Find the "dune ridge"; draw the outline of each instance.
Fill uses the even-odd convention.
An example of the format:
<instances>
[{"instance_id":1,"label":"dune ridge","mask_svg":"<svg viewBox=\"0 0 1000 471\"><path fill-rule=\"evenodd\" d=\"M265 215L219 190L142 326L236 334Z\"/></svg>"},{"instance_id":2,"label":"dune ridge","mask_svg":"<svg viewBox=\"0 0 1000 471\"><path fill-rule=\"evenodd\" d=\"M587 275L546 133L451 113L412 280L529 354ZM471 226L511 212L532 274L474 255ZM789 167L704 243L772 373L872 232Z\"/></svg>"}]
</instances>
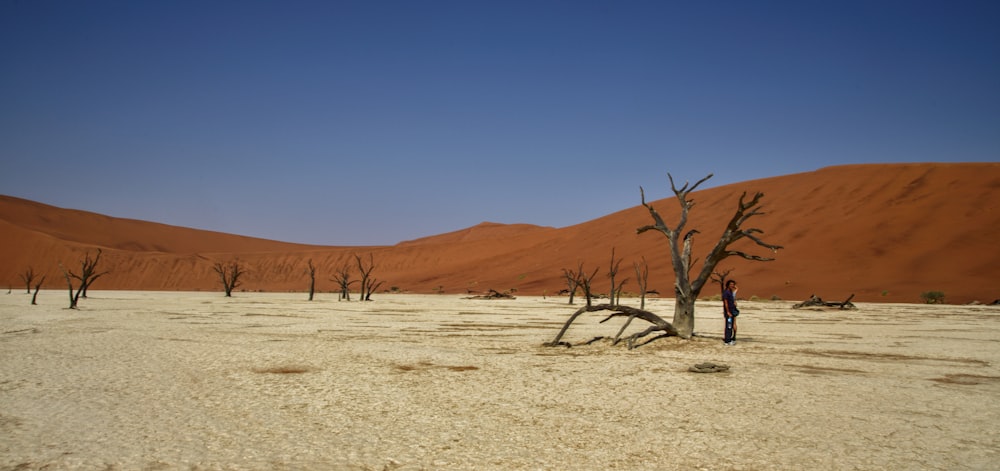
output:
<instances>
[{"instance_id":1,"label":"dune ridge","mask_svg":"<svg viewBox=\"0 0 1000 471\"><path fill-rule=\"evenodd\" d=\"M417 293L457 293L511 290L524 294L555 294L566 286L560 270L582 263L589 270L602 267L594 283L602 293L612 247L623 261L620 275L634 279L632 263L644 257L650 264L650 288L670 297L673 280L665 238L656 233L636 234L636 228L651 222L636 194L636 205L590 221L562 228L484 222L470 228L386 246L350 247L305 245L199 230L59 208L8 196L0 196L0 277L13 289L25 289L18 275L30 266L47 277L44 288L66 288L57 264L74 267L87 251L103 250L102 268L110 271L93 289L204 291L221 290L211 264L238 258L250 271L241 289L252 291L306 291L308 284L306 261L311 259L318 268L317 287L323 293L337 289L329 279L335 267L354 262L353 255L373 255L376 265L373 275L384 282L382 288ZM773 262L757 263L731 258L720 264L741 281L743 297L803 299L814 293L828 299L843 299L854 293L855 300L874 302L919 302L922 291L943 291L949 303L989 302L999 298L1000 252L994 246L1000 222L1000 163L941 164L940 163L847 165L708 188L691 194L696 202L687 227L698 229L694 251L699 260L711 248L731 214L741 193L763 191L765 215L753 218L749 225L764 230L763 240L784 246L777 254L763 253L755 246L742 247L755 253L777 257ZM677 201L668 198L651 202L669 224L677 221ZM638 285L629 281L624 290L635 291Z\"/></svg>"}]
</instances>

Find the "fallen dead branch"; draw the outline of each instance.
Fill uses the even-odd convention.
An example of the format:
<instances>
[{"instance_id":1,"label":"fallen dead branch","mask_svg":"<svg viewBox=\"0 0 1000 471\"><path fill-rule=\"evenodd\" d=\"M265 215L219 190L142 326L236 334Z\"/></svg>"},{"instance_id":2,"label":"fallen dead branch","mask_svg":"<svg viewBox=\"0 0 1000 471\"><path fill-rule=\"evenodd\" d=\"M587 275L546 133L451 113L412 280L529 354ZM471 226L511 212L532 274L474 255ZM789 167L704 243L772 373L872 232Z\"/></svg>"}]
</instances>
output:
<instances>
[{"instance_id":1,"label":"fallen dead branch","mask_svg":"<svg viewBox=\"0 0 1000 471\"><path fill-rule=\"evenodd\" d=\"M585 306L580 308L569 318L553 340L542 345L547 346L563 346L570 347L574 345L561 340L573 322L581 315L587 312L608 311L612 312L605 318L599 322L603 323L615 317L627 316L628 318L614 338L612 344L616 345L622 340L621 335L633 320L637 318L648 322L652 325L646 329L626 337L628 349L636 348L636 341L655 332L663 332L660 336L651 339L644 343L649 343L657 338L673 336L679 336L678 332L674 326L657 315L648 311L627 306L612 304L599 304L601 305ZM600 336L583 343L589 344L606 337Z\"/></svg>"},{"instance_id":2,"label":"fallen dead branch","mask_svg":"<svg viewBox=\"0 0 1000 471\"><path fill-rule=\"evenodd\" d=\"M791 306L794 309L798 309L812 307L823 307L827 308L834 307L840 310L857 310L857 308L851 301L855 295L851 294L847 299L842 302L826 302L816 295L811 295L809 299Z\"/></svg>"},{"instance_id":3,"label":"fallen dead branch","mask_svg":"<svg viewBox=\"0 0 1000 471\"><path fill-rule=\"evenodd\" d=\"M487 294L467 297L464 299L517 299L513 295L508 292L499 292L493 289L490 289Z\"/></svg>"}]
</instances>

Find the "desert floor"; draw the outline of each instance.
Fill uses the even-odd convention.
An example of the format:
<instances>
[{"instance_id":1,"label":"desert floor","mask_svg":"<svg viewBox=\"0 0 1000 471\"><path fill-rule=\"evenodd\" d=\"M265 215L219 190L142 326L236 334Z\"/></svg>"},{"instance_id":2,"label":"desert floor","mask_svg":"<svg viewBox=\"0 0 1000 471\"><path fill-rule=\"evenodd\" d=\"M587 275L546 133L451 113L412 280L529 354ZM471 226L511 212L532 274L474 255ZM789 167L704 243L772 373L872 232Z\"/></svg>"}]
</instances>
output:
<instances>
[{"instance_id":1,"label":"desert floor","mask_svg":"<svg viewBox=\"0 0 1000 471\"><path fill-rule=\"evenodd\" d=\"M1000 307L859 304L857 312L791 310L791 302L742 302L738 346L722 346L720 303L700 301L695 340L661 339L632 350L603 341L572 347L544 347L574 310L564 298L525 297L514 300L471 300L449 295L379 295L374 302L340 302L325 292L309 303L304 294L198 293L94 291L78 311L67 310L66 292L40 292L38 306L30 306L30 296L17 291L0 297L0 469L798 469L996 469L1000 455ZM616 333L624 320L588 314L563 339L575 342ZM726 373L696 374L687 368L702 361L730 365ZM672 299L655 299L646 308L672 318Z\"/></svg>"}]
</instances>

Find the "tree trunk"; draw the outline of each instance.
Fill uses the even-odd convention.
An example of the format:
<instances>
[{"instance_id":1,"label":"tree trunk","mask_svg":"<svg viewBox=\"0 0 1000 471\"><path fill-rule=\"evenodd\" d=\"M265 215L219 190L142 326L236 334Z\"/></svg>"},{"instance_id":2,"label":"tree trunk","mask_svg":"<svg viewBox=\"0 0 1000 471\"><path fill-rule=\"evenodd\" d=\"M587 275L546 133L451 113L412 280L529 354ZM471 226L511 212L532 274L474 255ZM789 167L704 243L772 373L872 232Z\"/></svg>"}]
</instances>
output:
<instances>
[{"instance_id":1,"label":"tree trunk","mask_svg":"<svg viewBox=\"0 0 1000 471\"><path fill-rule=\"evenodd\" d=\"M45 280L45 276L42 276L42 279L35 285L34 292L33 297L32 295L31 305L37 305L36 300L37 300L37 296L41 286L43 284Z\"/></svg>"},{"instance_id":2,"label":"tree trunk","mask_svg":"<svg viewBox=\"0 0 1000 471\"><path fill-rule=\"evenodd\" d=\"M63 268L60 263L60 267L63 271L66 280L68 285L69 300L70 302L69 309L77 309L77 302L73 295L73 288L71 278L69 273Z\"/></svg>"},{"instance_id":3,"label":"tree trunk","mask_svg":"<svg viewBox=\"0 0 1000 471\"><path fill-rule=\"evenodd\" d=\"M315 275L316 269L310 258L308 261L308 273L310 277L309 294L308 300L313 302L315 290Z\"/></svg>"},{"instance_id":4,"label":"tree trunk","mask_svg":"<svg viewBox=\"0 0 1000 471\"><path fill-rule=\"evenodd\" d=\"M673 322L673 326L677 331L679 337L688 339L694 334L694 324L695 300L693 297L681 296L679 294L675 302L675 306Z\"/></svg>"}]
</instances>

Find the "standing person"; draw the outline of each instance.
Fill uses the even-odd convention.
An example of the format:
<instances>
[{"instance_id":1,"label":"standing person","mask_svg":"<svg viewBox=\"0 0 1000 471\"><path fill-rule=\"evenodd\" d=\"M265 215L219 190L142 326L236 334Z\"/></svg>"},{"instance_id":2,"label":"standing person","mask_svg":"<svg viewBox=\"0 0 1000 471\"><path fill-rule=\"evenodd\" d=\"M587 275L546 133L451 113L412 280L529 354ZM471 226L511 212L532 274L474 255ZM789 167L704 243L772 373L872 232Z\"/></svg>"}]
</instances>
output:
<instances>
[{"instance_id":1,"label":"standing person","mask_svg":"<svg viewBox=\"0 0 1000 471\"><path fill-rule=\"evenodd\" d=\"M735 345L737 329L736 318L739 314L739 310L736 304L736 294L738 290L737 284L735 280L727 280L722 296L725 320L724 339L724 345Z\"/></svg>"}]
</instances>

